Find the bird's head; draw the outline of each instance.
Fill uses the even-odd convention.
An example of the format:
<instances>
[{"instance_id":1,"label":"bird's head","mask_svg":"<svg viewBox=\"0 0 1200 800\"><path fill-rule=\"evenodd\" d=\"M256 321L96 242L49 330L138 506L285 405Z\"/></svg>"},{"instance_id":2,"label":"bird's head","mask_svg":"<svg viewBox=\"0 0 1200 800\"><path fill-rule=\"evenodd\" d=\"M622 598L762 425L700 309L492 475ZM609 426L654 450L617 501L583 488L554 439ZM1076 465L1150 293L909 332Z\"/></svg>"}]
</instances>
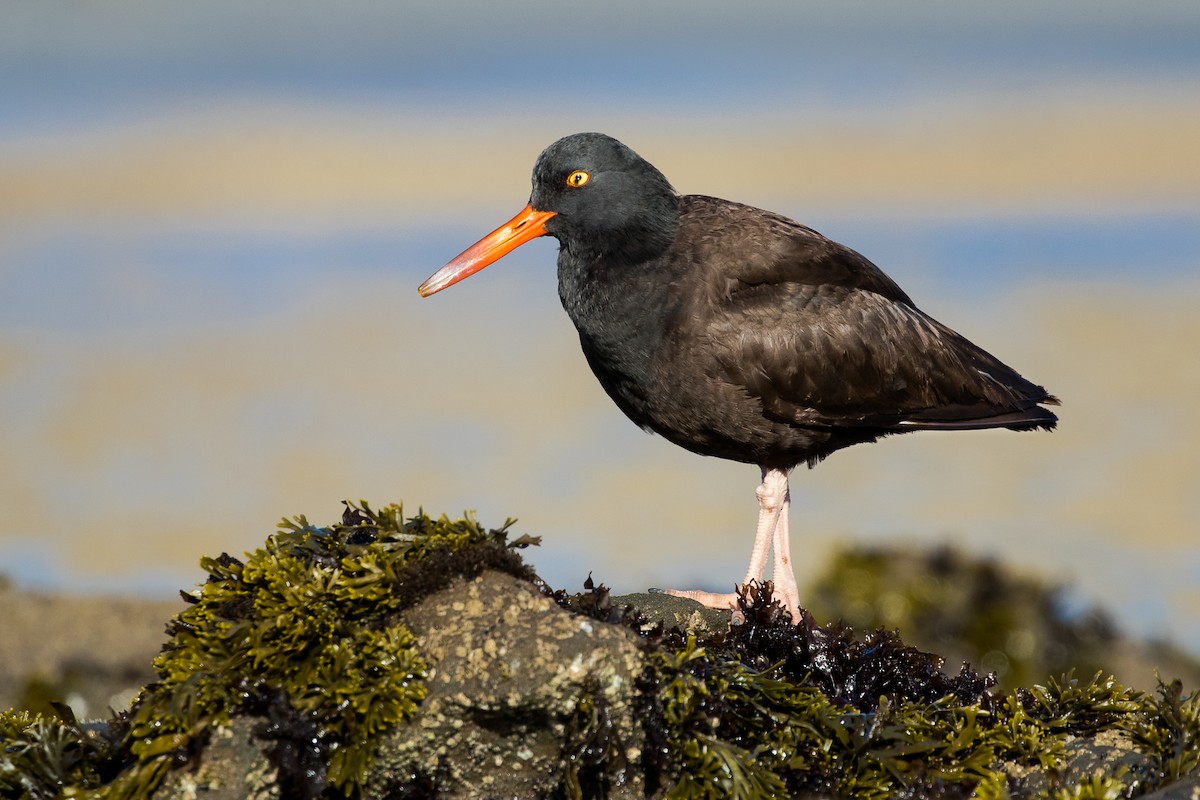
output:
<instances>
[{"instance_id":1,"label":"bird's head","mask_svg":"<svg viewBox=\"0 0 1200 800\"><path fill-rule=\"evenodd\" d=\"M556 237L564 250L576 257L590 259L603 258L637 263L661 254L672 243L678 223L677 196L662 173L616 139L600 133L580 133L562 138L544 150L534 165L530 203L512 219L455 258L421 285L419 292L426 297L477 272L528 241L546 234Z\"/></svg>"}]
</instances>

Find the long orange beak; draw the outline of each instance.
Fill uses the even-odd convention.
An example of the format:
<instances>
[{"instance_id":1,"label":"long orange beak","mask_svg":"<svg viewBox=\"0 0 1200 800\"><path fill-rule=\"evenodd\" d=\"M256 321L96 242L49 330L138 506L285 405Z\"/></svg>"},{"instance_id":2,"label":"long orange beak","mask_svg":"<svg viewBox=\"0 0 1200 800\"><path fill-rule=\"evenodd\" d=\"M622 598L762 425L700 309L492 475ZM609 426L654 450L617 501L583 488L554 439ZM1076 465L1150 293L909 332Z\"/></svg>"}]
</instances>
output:
<instances>
[{"instance_id":1,"label":"long orange beak","mask_svg":"<svg viewBox=\"0 0 1200 800\"><path fill-rule=\"evenodd\" d=\"M539 211L528 205L512 219L470 247L427 279L418 289L421 296L427 297L476 273L526 242L546 234L545 223L556 214L552 211Z\"/></svg>"}]
</instances>

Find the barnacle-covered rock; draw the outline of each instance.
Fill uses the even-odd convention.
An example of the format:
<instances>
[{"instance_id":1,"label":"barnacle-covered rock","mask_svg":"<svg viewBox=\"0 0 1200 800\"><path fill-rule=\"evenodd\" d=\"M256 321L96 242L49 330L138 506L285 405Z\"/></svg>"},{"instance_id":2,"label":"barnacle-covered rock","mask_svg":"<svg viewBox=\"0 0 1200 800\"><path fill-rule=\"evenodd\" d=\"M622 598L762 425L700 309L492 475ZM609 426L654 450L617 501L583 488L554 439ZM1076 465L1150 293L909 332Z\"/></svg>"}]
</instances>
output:
<instances>
[{"instance_id":1,"label":"barnacle-covered rock","mask_svg":"<svg viewBox=\"0 0 1200 800\"><path fill-rule=\"evenodd\" d=\"M383 796L385 787L413 775L436 776L441 797L533 797L584 781L606 781L612 797L644 797L639 765L644 736L636 716L637 682L645 665L634 632L566 611L530 584L490 570L463 586L450 587L425 599L404 615L429 665L428 692L419 718L397 730L382 747L379 758L380 774L373 784Z\"/></svg>"}]
</instances>

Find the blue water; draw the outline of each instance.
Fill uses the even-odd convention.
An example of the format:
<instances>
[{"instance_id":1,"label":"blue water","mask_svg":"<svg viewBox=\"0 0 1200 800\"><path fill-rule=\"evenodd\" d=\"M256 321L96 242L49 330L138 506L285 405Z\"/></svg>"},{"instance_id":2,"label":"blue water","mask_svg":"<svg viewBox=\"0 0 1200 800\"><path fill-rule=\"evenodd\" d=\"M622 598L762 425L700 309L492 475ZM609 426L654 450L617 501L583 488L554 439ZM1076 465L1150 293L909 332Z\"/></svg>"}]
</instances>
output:
<instances>
[{"instance_id":1,"label":"blue water","mask_svg":"<svg viewBox=\"0 0 1200 800\"><path fill-rule=\"evenodd\" d=\"M767 2L748 7L719 3L552 4L547 2L400 4L378 1L340 4L335 15L318 3L117 4L112 6L42 3L8 4L0 37L0 137L98 125L144 108L179 105L228 94L314 101L357 98L382 108L432 107L444 113L594 107L613 112L693 108L741 122L748 111L804 115L807 109L861 109L989 90L1025 91L1082 84L1100 87L1166 79L1185 82L1200 74L1200 6L1187 2L1020 3L989 8L945 2L851 5L810 2Z\"/></svg>"},{"instance_id":2,"label":"blue water","mask_svg":"<svg viewBox=\"0 0 1200 800\"><path fill-rule=\"evenodd\" d=\"M81 331L213 323L215 319L251 316L304 295L312 286L357 274L393 275L413 287L486 231L457 226L407 228L402 224L311 231L227 230L196 228L93 226L80 223L48 230L9 234L0 246L5 266L0 275L0 329ZM983 300L998 289L1040 280L1113 280L1150 283L1196 274L1200 264L1200 217L1178 215L1110 218L1046 217L1030 220L1008 218L895 222L888 219L837 219L824 230L873 259L903 285L928 287L969 300ZM553 283L554 243L546 240L509 259L504 266L508 281ZM147 289L130 292L124 286L131 281ZM536 294L544 300L553 297L553 290Z\"/></svg>"}]
</instances>

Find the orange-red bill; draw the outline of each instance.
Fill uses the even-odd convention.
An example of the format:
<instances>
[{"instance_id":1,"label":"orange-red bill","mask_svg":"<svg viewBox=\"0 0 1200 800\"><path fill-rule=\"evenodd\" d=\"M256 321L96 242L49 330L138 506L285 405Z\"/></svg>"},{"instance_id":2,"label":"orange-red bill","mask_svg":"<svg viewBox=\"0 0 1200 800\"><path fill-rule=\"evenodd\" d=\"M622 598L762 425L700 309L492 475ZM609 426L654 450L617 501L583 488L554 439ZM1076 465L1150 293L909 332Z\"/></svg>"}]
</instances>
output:
<instances>
[{"instance_id":1,"label":"orange-red bill","mask_svg":"<svg viewBox=\"0 0 1200 800\"><path fill-rule=\"evenodd\" d=\"M512 219L470 247L427 279L418 289L421 296L427 297L474 274L523 244L546 233L545 224L556 212L536 210L528 205Z\"/></svg>"}]
</instances>

